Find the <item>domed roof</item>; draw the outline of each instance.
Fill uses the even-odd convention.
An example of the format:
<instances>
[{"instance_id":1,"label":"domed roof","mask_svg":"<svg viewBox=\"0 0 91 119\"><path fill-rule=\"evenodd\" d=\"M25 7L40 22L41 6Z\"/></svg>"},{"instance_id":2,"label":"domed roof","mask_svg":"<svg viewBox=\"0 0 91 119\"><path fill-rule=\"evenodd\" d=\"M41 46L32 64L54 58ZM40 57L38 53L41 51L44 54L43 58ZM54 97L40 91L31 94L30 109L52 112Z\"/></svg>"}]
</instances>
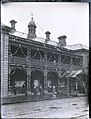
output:
<instances>
[{"instance_id":1,"label":"domed roof","mask_svg":"<svg viewBox=\"0 0 91 119\"><path fill-rule=\"evenodd\" d=\"M36 28L36 25L34 21L33 22L33 17L32 17L30 22L29 22L28 26L35 26Z\"/></svg>"}]
</instances>

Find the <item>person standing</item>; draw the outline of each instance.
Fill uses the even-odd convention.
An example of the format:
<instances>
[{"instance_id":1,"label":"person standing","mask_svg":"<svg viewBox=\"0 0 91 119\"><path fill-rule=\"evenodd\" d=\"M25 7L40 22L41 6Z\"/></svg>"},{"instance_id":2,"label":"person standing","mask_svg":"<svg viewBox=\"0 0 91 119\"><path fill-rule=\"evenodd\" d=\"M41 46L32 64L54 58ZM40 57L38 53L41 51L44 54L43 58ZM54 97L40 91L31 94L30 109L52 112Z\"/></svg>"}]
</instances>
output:
<instances>
[{"instance_id":1,"label":"person standing","mask_svg":"<svg viewBox=\"0 0 91 119\"><path fill-rule=\"evenodd\" d=\"M24 83L22 87L23 89L23 91L27 97L27 95L26 84Z\"/></svg>"}]
</instances>

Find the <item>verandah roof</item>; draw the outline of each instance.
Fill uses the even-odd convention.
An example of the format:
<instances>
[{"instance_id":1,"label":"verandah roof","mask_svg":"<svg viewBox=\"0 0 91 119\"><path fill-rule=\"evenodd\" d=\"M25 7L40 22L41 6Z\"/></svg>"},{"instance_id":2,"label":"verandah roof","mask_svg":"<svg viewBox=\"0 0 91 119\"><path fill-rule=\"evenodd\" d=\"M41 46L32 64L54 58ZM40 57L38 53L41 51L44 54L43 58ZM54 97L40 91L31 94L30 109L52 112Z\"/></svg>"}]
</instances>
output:
<instances>
[{"instance_id":1,"label":"verandah roof","mask_svg":"<svg viewBox=\"0 0 91 119\"><path fill-rule=\"evenodd\" d=\"M73 77L74 78L81 73L82 73L82 70L75 70L71 71L66 71L62 74L64 75L61 75L61 78L66 77Z\"/></svg>"}]
</instances>

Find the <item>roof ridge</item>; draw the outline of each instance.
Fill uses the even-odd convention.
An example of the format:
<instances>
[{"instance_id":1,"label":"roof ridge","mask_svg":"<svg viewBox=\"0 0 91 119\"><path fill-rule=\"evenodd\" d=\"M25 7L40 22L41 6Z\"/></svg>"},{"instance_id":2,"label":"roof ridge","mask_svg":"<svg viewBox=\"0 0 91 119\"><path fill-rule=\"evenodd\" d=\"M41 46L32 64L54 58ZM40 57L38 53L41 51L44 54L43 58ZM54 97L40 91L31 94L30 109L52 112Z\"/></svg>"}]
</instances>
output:
<instances>
[{"instance_id":1,"label":"roof ridge","mask_svg":"<svg viewBox=\"0 0 91 119\"><path fill-rule=\"evenodd\" d=\"M50 39L48 42L51 41L57 43L59 43L57 41L53 40ZM45 40L47 38L39 37L35 37L38 38L40 38ZM35 38L34 38L34 39L35 39Z\"/></svg>"},{"instance_id":2,"label":"roof ridge","mask_svg":"<svg viewBox=\"0 0 91 119\"><path fill-rule=\"evenodd\" d=\"M78 44L66 45L69 46L78 45L82 43L76 43Z\"/></svg>"},{"instance_id":3,"label":"roof ridge","mask_svg":"<svg viewBox=\"0 0 91 119\"><path fill-rule=\"evenodd\" d=\"M15 32L24 34L29 35L27 33L18 31L15 31Z\"/></svg>"},{"instance_id":4,"label":"roof ridge","mask_svg":"<svg viewBox=\"0 0 91 119\"><path fill-rule=\"evenodd\" d=\"M87 46L81 43L77 43L79 44L67 45L68 46L80 45L83 47L84 46L88 48Z\"/></svg>"},{"instance_id":5,"label":"roof ridge","mask_svg":"<svg viewBox=\"0 0 91 119\"><path fill-rule=\"evenodd\" d=\"M88 48L86 45L82 44L82 46L84 46Z\"/></svg>"}]
</instances>

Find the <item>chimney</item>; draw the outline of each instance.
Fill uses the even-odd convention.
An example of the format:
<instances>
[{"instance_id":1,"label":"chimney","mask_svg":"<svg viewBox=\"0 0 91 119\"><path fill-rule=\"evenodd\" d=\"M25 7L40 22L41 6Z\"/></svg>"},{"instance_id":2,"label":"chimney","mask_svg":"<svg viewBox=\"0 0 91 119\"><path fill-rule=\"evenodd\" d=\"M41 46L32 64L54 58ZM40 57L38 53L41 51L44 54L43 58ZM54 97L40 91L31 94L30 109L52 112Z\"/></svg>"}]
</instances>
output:
<instances>
[{"instance_id":1,"label":"chimney","mask_svg":"<svg viewBox=\"0 0 91 119\"><path fill-rule=\"evenodd\" d=\"M15 24L18 23L14 20L12 20L10 21L12 30L16 31L14 30L17 30L15 28Z\"/></svg>"},{"instance_id":2,"label":"chimney","mask_svg":"<svg viewBox=\"0 0 91 119\"><path fill-rule=\"evenodd\" d=\"M58 37L59 41L58 45L61 46L66 46L66 40L67 36L63 35L64 36L60 36Z\"/></svg>"},{"instance_id":3,"label":"chimney","mask_svg":"<svg viewBox=\"0 0 91 119\"><path fill-rule=\"evenodd\" d=\"M51 34L48 30L46 33L45 31L46 36L46 40L49 41L50 39L50 34Z\"/></svg>"}]
</instances>

